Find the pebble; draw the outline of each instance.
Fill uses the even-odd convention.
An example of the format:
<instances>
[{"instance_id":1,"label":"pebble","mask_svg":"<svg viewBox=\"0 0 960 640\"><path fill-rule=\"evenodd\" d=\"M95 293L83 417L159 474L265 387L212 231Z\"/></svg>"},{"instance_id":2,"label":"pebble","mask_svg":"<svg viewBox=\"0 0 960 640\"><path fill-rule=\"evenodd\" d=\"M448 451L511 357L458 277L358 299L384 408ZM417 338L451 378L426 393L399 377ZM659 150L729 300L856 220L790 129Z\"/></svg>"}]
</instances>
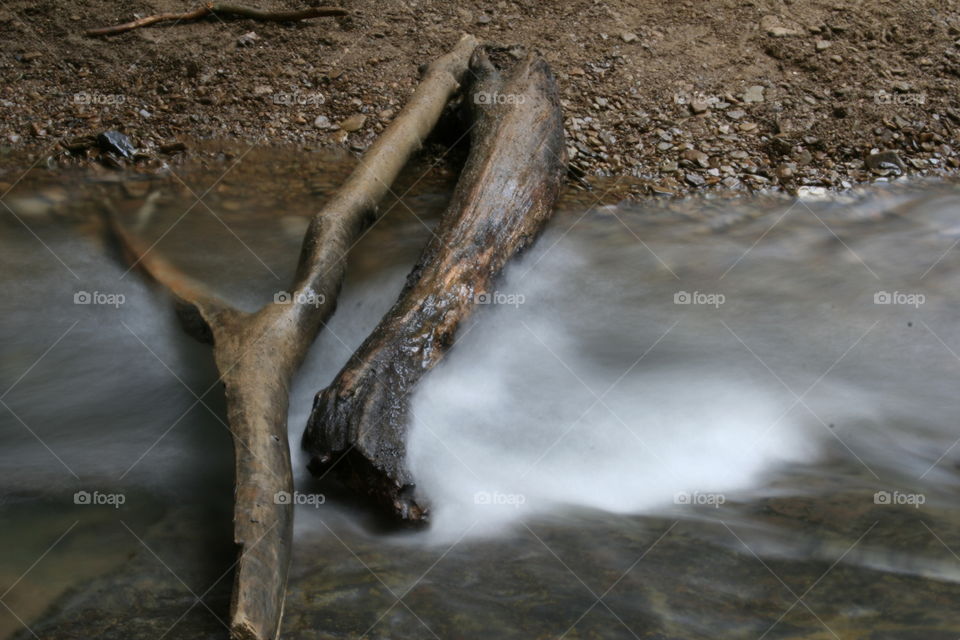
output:
<instances>
[{"instance_id":1,"label":"pebble","mask_svg":"<svg viewBox=\"0 0 960 640\"><path fill-rule=\"evenodd\" d=\"M316 128L323 130L331 128L331 123L328 117L324 115L318 115L314 121L313 126Z\"/></svg>"},{"instance_id":2,"label":"pebble","mask_svg":"<svg viewBox=\"0 0 960 640\"><path fill-rule=\"evenodd\" d=\"M833 43L827 40L818 40L816 43L816 51L823 51L831 47Z\"/></svg>"},{"instance_id":3,"label":"pebble","mask_svg":"<svg viewBox=\"0 0 960 640\"><path fill-rule=\"evenodd\" d=\"M709 157L706 153L693 149L688 149L681 154L682 158L689 161L694 162L704 168L709 167Z\"/></svg>"},{"instance_id":4,"label":"pebble","mask_svg":"<svg viewBox=\"0 0 960 640\"><path fill-rule=\"evenodd\" d=\"M130 138L118 131L112 130L100 133L97 138L98 143L103 151L117 154L125 158L131 158L135 150Z\"/></svg>"},{"instance_id":5,"label":"pebble","mask_svg":"<svg viewBox=\"0 0 960 640\"><path fill-rule=\"evenodd\" d=\"M260 38L255 32L251 31L241 35L237 39L237 45L246 47L251 46Z\"/></svg>"},{"instance_id":6,"label":"pebble","mask_svg":"<svg viewBox=\"0 0 960 640\"><path fill-rule=\"evenodd\" d=\"M710 106L706 101L693 100L690 104L691 111L695 114L700 114L708 111Z\"/></svg>"},{"instance_id":7,"label":"pebble","mask_svg":"<svg viewBox=\"0 0 960 640\"><path fill-rule=\"evenodd\" d=\"M686 173L685 176L685 180L689 183L694 186L703 186L705 183L705 179L698 174L692 173Z\"/></svg>"},{"instance_id":8,"label":"pebble","mask_svg":"<svg viewBox=\"0 0 960 640\"><path fill-rule=\"evenodd\" d=\"M764 102L764 87L759 85L755 85L748 88L743 95L743 102L748 103L759 103Z\"/></svg>"},{"instance_id":9,"label":"pebble","mask_svg":"<svg viewBox=\"0 0 960 640\"><path fill-rule=\"evenodd\" d=\"M347 132L353 132L362 128L366 121L366 116L360 114L356 114L349 117L339 123L340 129Z\"/></svg>"},{"instance_id":10,"label":"pebble","mask_svg":"<svg viewBox=\"0 0 960 640\"><path fill-rule=\"evenodd\" d=\"M868 170L883 172L894 171L899 175L906 171L906 166L895 151L884 151L877 153L868 155L865 159L865 164Z\"/></svg>"},{"instance_id":11,"label":"pebble","mask_svg":"<svg viewBox=\"0 0 960 640\"><path fill-rule=\"evenodd\" d=\"M639 37L634 33L626 32L622 34L621 33L621 37L624 42L629 43L635 42Z\"/></svg>"},{"instance_id":12,"label":"pebble","mask_svg":"<svg viewBox=\"0 0 960 640\"><path fill-rule=\"evenodd\" d=\"M775 26L767 30L767 34L772 37L779 38L797 36L803 35L803 32L796 30L780 26Z\"/></svg>"},{"instance_id":13,"label":"pebble","mask_svg":"<svg viewBox=\"0 0 960 640\"><path fill-rule=\"evenodd\" d=\"M737 108L736 110L732 110L727 112L727 116L734 120L738 120L746 116L746 112Z\"/></svg>"}]
</instances>

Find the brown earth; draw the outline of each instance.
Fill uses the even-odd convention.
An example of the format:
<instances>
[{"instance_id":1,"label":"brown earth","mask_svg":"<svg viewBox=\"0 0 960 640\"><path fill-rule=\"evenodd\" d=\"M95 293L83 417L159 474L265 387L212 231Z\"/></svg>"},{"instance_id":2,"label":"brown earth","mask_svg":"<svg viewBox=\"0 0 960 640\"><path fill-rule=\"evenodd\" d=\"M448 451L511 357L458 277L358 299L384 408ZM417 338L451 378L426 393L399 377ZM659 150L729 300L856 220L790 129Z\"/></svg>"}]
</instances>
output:
<instances>
[{"instance_id":1,"label":"brown earth","mask_svg":"<svg viewBox=\"0 0 960 640\"><path fill-rule=\"evenodd\" d=\"M956 175L960 166L960 15L954 0L714 1L589 0L543 1L342 0L350 16L281 24L221 18L154 26L106 38L85 38L83 31L158 12L191 10L199 5L189 1L11 0L0 6L0 159L9 148L30 150L41 165L105 164L147 171L203 151L193 141L206 138L311 148L335 144L361 152L401 107L418 81L418 66L448 49L465 30L493 44L540 49L552 66L562 87L573 180L592 175L629 176L634 195L711 190L833 188L901 175ZM110 128L128 134L140 153L128 161L98 151L93 136ZM0 161L0 185L13 183L22 166ZM257 0L260 8L302 8L295 0ZM178 141L186 144L186 152L164 146Z\"/></svg>"}]
</instances>

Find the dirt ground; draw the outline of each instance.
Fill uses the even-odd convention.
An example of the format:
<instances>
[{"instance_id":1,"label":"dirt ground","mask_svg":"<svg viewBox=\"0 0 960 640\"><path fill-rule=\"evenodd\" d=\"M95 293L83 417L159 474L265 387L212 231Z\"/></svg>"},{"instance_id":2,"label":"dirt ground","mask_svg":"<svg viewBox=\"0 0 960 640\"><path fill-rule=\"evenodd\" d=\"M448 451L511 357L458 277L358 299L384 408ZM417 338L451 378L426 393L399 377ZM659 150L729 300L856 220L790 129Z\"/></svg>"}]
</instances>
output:
<instances>
[{"instance_id":1,"label":"dirt ground","mask_svg":"<svg viewBox=\"0 0 960 640\"><path fill-rule=\"evenodd\" d=\"M955 175L960 167L960 17L955 0L729 0L666 2L659 0L504 0L499 2L424 0L340 0L350 16L281 24L218 18L149 27L107 38L86 38L82 31L160 12L196 8L193 0L111 1L10 0L0 7L0 158L11 149L33 151L41 166L104 165L149 172L201 150L191 142L209 138L305 148L334 145L361 152L401 107L418 81L418 66L447 50L465 30L490 43L541 50L557 75L562 90L573 182L595 175L630 176L634 195L679 194L707 190L836 188L903 175ZM139 152L132 160L101 152L94 136L109 129L125 133ZM298 0L256 0L260 8L302 8ZM16 169L0 163L0 185L14 182Z\"/></svg>"}]
</instances>

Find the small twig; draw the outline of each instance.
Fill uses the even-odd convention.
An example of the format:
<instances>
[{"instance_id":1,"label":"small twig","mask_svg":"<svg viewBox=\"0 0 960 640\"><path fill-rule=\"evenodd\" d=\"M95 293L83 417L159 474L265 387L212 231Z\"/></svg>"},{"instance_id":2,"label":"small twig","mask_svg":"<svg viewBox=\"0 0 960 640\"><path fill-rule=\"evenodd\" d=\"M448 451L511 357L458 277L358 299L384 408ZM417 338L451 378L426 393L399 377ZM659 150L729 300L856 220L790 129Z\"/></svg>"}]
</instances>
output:
<instances>
[{"instance_id":1,"label":"small twig","mask_svg":"<svg viewBox=\"0 0 960 640\"><path fill-rule=\"evenodd\" d=\"M194 10L182 13L167 13L152 15L118 25L87 30L84 35L92 37L116 34L166 21L186 21L199 19L211 15L240 17L263 21L282 22L297 21L316 17L333 16L343 16L349 14L346 10L335 7L319 7L288 11L268 11L236 5L207 3L203 6Z\"/></svg>"}]
</instances>

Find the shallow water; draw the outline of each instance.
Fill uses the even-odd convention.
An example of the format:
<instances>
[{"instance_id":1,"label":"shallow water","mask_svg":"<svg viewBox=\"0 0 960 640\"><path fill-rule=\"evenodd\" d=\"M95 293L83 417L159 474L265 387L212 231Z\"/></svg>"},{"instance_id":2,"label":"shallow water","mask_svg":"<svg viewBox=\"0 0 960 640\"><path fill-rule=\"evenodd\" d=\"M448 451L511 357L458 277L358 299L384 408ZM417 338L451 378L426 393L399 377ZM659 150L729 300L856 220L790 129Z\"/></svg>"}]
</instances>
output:
<instances>
[{"instance_id":1,"label":"shallow water","mask_svg":"<svg viewBox=\"0 0 960 640\"><path fill-rule=\"evenodd\" d=\"M958 438L955 392L960 376L957 275L960 264L960 191L948 184L896 185L830 200L765 197L593 206L611 183L590 194L568 193L544 237L510 269L457 339L457 346L415 393L409 461L434 510L429 530L397 530L332 485L310 480L297 446L313 394L328 382L389 306L445 203L453 177L412 171L402 179L386 215L355 248L339 311L311 350L293 389L289 431L299 491L324 495L323 505L299 507L283 638L956 638L960 632L960 517L956 505ZM0 550L0 637L80 638L224 637L231 576L231 445L210 352L181 333L166 298L99 241L97 212L108 200L142 238L249 310L282 290L293 269L305 221L350 167L343 161L257 150L210 166L182 166L166 179L132 181L31 176L6 197L0 225L0 326L2 541ZM89 292L96 304L73 304L77 292ZM75 504L78 490L105 504Z\"/></svg>"}]
</instances>

